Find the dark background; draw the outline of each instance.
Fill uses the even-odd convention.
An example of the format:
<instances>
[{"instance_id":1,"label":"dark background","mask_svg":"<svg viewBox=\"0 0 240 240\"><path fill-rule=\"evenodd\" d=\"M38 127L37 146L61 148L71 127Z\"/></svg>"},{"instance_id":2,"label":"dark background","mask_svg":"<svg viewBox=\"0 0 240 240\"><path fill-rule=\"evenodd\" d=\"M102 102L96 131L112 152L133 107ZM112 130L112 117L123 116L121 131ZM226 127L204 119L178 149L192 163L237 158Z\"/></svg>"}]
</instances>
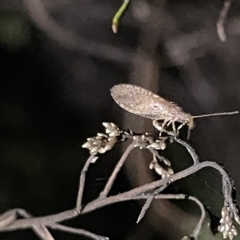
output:
<instances>
[{"instance_id":1,"label":"dark background","mask_svg":"<svg viewBox=\"0 0 240 240\"><path fill-rule=\"evenodd\" d=\"M126 82L143 86L177 103L193 115L216 112L240 110L240 5L238 0L233 2L226 21L227 42L221 42L217 34L216 25L224 1L194 1L190 0L150 1L136 0L131 3L122 21L117 36L111 30L111 19L122 2L106 0L100 1L72 0L0 0L0 195L0 213L19 206L36 216L52 214L73 208L76 198L79 174L89 153L80 147L88 138L103 130L102 122L111 121L138 132L146 131L143 125L151 121L126 113L115 104L109 95L109 89L117 83ZM175 215L166 214L161 220L161 207L157 211L151 211L139 225L135 224L141 205L135 202L117 204L67 222L67 224L107 236L111 239L177 239L190 232L182 232L184 222L177 210ZM240 139L240 131L239 116L196 119L196 127L192 132L190 142L199 155L201 160L212 160L223 164L235 181L236 189L240 191L239 171ZM210 208L217 209L216 213L219 217L222 202L220 178L215 171L205 171L175 188L176 192L193 193ZM105 155L90 169L84 203L97 197L112 170L121 150L119 146ZM116 182L114 193L122 192L157 177L147 168L143 169L150 176L142 177L142 163L140 158L135 164L127 163ZM178 167L185 166L187 155L179 146L171 146L167 153ZM30 229L8 233L0 233L0 239L38 239ZM57 239L86 239L82 237L54 231L53 236ZM214 238L206 227L201 239L222 239L219 235ZM144 163L147 167L151 158ZM172 204L163 206L171 208Z\"/></svg>"}]
</instances>

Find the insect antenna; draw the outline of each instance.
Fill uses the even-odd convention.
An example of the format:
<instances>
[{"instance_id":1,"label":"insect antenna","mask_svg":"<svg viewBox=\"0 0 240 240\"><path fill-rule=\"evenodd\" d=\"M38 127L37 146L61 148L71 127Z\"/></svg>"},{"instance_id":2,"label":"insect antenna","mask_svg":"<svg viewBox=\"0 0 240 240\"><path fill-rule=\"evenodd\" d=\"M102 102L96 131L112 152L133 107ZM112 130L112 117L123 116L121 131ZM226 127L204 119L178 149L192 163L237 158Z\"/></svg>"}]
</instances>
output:
<instances>
[{"instance_id":1,"label":"insect antenna","mask_svg":"<svg viewBox=\"0 0 240 240\"><path fill-rule=\"evenodd\" d=\"M237 114L240 112L238 111L234 111L232 112L226 112L218 113L206 114L202 115L192 116L194 118L201 118L213 116L217 116L228 115L232 115Z\"/></svg>"},{"instance_id":2,"label":"insect antenna","mask_svg":"<svg viewBox=\"0 0 240 240\"><path fill-rule=\"evenodd\" d=\"M188 129L187 139L191 138L190 137L190 133L191 127L192 129L194 125L193 120L193 119L197 118L201 118L215 116L231 115L237 114L240 112L238 111L235 111L231 112L226 112L218 113L206 114L194 116L191 116L192 118L188 120L192 120L188 123L191 125L189 125L190 127Z\"/></svg>"}]
</instances>

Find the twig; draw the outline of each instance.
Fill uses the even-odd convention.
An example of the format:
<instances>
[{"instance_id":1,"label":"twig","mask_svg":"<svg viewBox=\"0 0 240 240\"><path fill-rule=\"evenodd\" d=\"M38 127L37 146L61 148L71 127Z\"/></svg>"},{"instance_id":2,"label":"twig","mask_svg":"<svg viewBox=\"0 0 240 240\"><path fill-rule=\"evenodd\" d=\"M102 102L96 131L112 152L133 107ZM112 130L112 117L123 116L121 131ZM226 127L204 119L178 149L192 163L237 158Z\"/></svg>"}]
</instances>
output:
<instances>
[{"instance_id":1,"label":"twig","mask_svg":"<svg viewBox=\"0 0 240 240\"><path fill-rule=\"evenodd\" d=\"M206 213L205 209L203 205L196 197L190 196L189 195L188 199L193 201L197 204L198 204L201 210L201 217L197 225L194 230L192 235L193 239L197 239L197 238L199 235L202 228L202 226L204 222L205 216L206 218Z\"/></svg>"},{"instance_id":2,"label":"twig","mask_svg":"<svg viewBox=\"0 0 240 240\"><path fill-rule=\"evenodd\" d=\"M83 235L83 236L91 238L97 240L109 240L109 238L107 237L101 236L90 232L82 229L78 229L66 226L65 226L58 224L53 224L49 226L51 229L64 231L65 232L73 233L74 234Z\"/></svg>"},{"instance_id":3,"label":"twig","mask_svg":"<svg viewBox=\"0 0 240 240\"><path fill-rule=\"evenodd\" d=\"M170 199L181 200L179 199L186 200L190 200L195 202L200 208L201 212L201 216L198 223L195 228L191 236L195 239L197 239L198 235L199 235L201 230L206 216L206 212L204 207L202 203L197 198L192 196L188 196L184 194L160 194L154 196L154 199L164 199L168 200ZM152 197L152 194L143 194L132 198L132 200L144 199L144 198L148 199Z\"/></svg>"},{"instance_id":4,"label":"twig","mask_svg":"<svg viewBox=\"0 0 240 240\"><path fill-rule=\"evenodd\" d=\"M49 228L60 230L71 233L80 234L78 235L83 235L86 237L88 237L97 240L108 240L109 238L98 235L82 229L74 229L70 227L63 226L59 224L54 224L54 223L48 226ZM33 225L32 228L39 237L44 240L54 240L54 239L51 234L48 230L44 225ZM23 209L15 209L8 212L7 213L8 216L13 216L16 220L17 215L21 216L22 217L27 218L31 220L30 218L34 217Z\"/></svg>"},{"instance_id":5,"label":"twig","mask_svg":"<svg viewBox=\"0 0 240 240\"><path fill-rule=\"evenodd\" d=\"M206 161L190 167L169 177L156 181L146 184L142 186L126 192L113 196L105 198L99 198L87 204L83 210L79 214L75 209L67 211L57 214L49 216L32 218L33 219L21 219L17 220L9 226L3 229L0 229L0 231L7 231L23 229L30 228L35 225L42 225L49 226L54 223L74 218L80 214L85 214L98 209L105 206L119 202L126 201L136 196L159 187L163 185L166 185L169 181L173 182L186 177L204 168L209 167L216 169L223 177L225 182L229 178L225 170L220 167L217 163L208 161ZM233 201L230 195L228 201L233 205Z\"/></svg>"},{"instance_id":6,"label":"twig","mask_svg":"<svg viewBox=\"0 0 240 240\"><path fill-rule=\"evenodd\" d=\"M54 240L53 236L51 234L47 228L43 225L34 225L32 228L33 230L41 239L46 240ZM23 217L26 218L32 218L33 216L23 209L17 209L16 214L18 214Z\"/></svg>"},{"instance_id":7,"label":"twig","mask_svg":"<svg viewBox=\"0 0 240 240\"><path fill-rule=\"evenodd\" d=\"M153 193L151 194L142 208L142 209L136 222L137 223L139 223L143 217L144 217L147 210L150 206L150 205L155 197L157 195L164 190L167 186L167 185L163 186L162 186Z\"/></svg>"},{"instance_id":8,"label":"twig","mask_svg":"<svg viewBox=\"0 0 240 240\"><path fill-rule=\"evenodd\" d=\"M42 239L45 240L54 240L53 236L51 234L47 228L45 226L41 225L36 225L32 227L33 230L37 235L38 236Z\"/></svg>"},{"instance_id":9,"label":"twig","mask_svg":"<svg viewBox=\"0 0 240 240\"><path fill-rule=\"evenodd\" d=\"M199 162L199 158L195 151L189 144L184 141L183 141L180 139L176 137L171 138L173 139L173 141L177 142L185 147L191 156L193 160L194 164L198 164Z\"/></svg>"},{"instance_id":10,"label":"twig","mask_svg":"<svg viewBox=\"0 0 240 240\"><path fill-rule=\"evenodd\" d=\"M6 212L5 217L4 215L0 217L0 222L3 223L4 221L1 220L6 219L4 220L8 219L8 220L12 219L12 222L9 221L9 224L15 222L13 221L17 219L17 215L18 215L25 218L30 218L34 217L25 210L23 209L13 209L13 210ZM54 240L53 236L51 234L47 228L43 225L33 225L32 228L33 230L41 239L46 240ZM6 223L6 221L4 222Z\"/></svg>"},{"instance_id":11,"label":"twig","mask_svg":"<svg viewBox=\"0 0 240 240\"><path fill-rule=\"evenodd\" d=\"M222 42L225 42L227 38L225 31L225 29L224 24L228 13L232 2L234 0L225 0L224 5L220 12L219 18L216 25L217 25L217 31L219 38Z\"/></svg>"},{"instance_id":12,"label":"twig","mask_svg":"<svg viewBox=\"0 0 240 240\"><path fill-rule=\"evenodd\" d=\"M190 166L190 167L166 178L149 183L131 190L117 195L116 196L112 196L105 199L97 199L86 205L82 212L82 214L87 213L104 206L115 203L116 202L126 201L129 197L133 197L154 189L166 184L171 181L174 182L178 180L182 179L190 175L195 173L204 168L209 167L216 169L225 179L229 179L228 175L227 174L224 169L221 168L217 163L209 161L204 161L206 162L200 162L199 164Z\"/></svg>"},{"instance_id":13,"label":"twig","mask_svg":"<svg viewBox=\"0 0 240 240\"><path fill-rule=\"evenodd\" d=\"M106 185L104 189L100 194L100 197L106 197L108 194L115 180L118 173L127 159L128 156L134 148L135 142L134 140L127 148L123 154L115 168Z\"/></svg>"},{"instance_id":14,"label":"twig","mask_svg":"<svg viewBox=\"0 0 240 240\"><path fill-rule=\"evenodd\" d=\"M10 210L0 215L0 229L4 229L5 228L14 222L17 218L16 210L14 209L12 210Z\"/></svg>"},{"instance_id":15,"label":"twig","mask_svg":"<svg viewBox=\"0 0 240 240\"><path fill-rule=\"evenodd\" d=\"M153 193L146 202L142 208L142 209L137 220L137 223L141 222L140 221L144 216L147 210L150 206L151 203L156 195L163 191L169 184L168 182L167 185L162 186ZM198 164L199 163L199 159L194 149L188 144L180 139L179 139L176 137L171 138L176 142L177 142L182 145L187 149L191 156L194 164ZM150 149L150 150L156 157L156 151Z\"/></svg>"},{"instance_id":16,"label":"twig","mask_svg":"<svg viewBox=\"0 0 240 240\"><path fill-rule=\"evenodd\" d=\"M86 162L81 172L79 184L79 188L77 197L76 206L76 211L79 212L81 211L82 206L83 190L84 192L85 181L86 173L89 167L89 166L96 157L97 156L91 155Z\"/></svg>"},{"instance_id":17,"label":"twig","mask_svg":"<svg viewBox=\"0 0 240 240\"><path fill-rule=\"evenodd\" d=\"M0 229L0 233L2 231L8 231L22 229L30 228L35 225L40 225L49 226L54 223L59 222L60 222L71 219L72 219L80 214L74 209L70 210L68 210L60 213L42 217L36 217L29 219L19 219L14 222L10 225L2 229Z\"/></svg>"}]
</instances>

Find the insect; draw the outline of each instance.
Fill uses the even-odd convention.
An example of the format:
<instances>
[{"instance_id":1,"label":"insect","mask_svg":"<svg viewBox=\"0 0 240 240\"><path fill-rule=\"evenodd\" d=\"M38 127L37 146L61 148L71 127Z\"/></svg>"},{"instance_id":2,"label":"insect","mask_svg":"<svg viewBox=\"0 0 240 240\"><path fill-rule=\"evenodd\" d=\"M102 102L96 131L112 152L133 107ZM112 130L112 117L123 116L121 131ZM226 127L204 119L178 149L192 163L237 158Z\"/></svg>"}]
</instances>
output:
<instances>
[{"instance_id":1,"label":"insect","mask_svg":"<svg viewBox=\"0 0 240 240\"><path fill-rule=\"evenodd\" d=\"M118 84L111 88L111 95L116 103L125 110L132 113L143 117L148 118L153 120L153 125L159 130L163 130L164 132L164 127L171 125L174 132L178 134L180 129L185 125L188 125L189 130L194 129L194 118L199 118L211 116L230 115L239 113L239 111L208 114L196 116L192 116L191 114L185 112L175 103L169 101L155 94L148 90L141 87L129 84ZM181 123L176 130L175 122ZM163 121L160 127L158 121Z\"/></svg>"}]
</instances>

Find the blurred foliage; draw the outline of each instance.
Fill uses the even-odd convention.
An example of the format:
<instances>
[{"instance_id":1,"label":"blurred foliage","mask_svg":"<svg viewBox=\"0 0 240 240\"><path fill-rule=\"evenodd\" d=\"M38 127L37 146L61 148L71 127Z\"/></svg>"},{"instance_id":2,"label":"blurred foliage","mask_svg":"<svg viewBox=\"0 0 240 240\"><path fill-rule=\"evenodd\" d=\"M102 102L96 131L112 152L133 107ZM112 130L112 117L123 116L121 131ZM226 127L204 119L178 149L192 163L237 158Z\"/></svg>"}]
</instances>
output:
<instances>
[{"instance_id":1,"label":"blurred foliage","mask_svg":"<svg viewBox=\"0 0 240 240\"><path fill-rule=\"evenodd\" d=\"M24 14L23 14L18 11L4 10L0 10L0 43L1 45L11 49L17 49L27 45L29 42L31 37L31 33L30 29L29 22Z\"/></svg>"}]
</instances>

